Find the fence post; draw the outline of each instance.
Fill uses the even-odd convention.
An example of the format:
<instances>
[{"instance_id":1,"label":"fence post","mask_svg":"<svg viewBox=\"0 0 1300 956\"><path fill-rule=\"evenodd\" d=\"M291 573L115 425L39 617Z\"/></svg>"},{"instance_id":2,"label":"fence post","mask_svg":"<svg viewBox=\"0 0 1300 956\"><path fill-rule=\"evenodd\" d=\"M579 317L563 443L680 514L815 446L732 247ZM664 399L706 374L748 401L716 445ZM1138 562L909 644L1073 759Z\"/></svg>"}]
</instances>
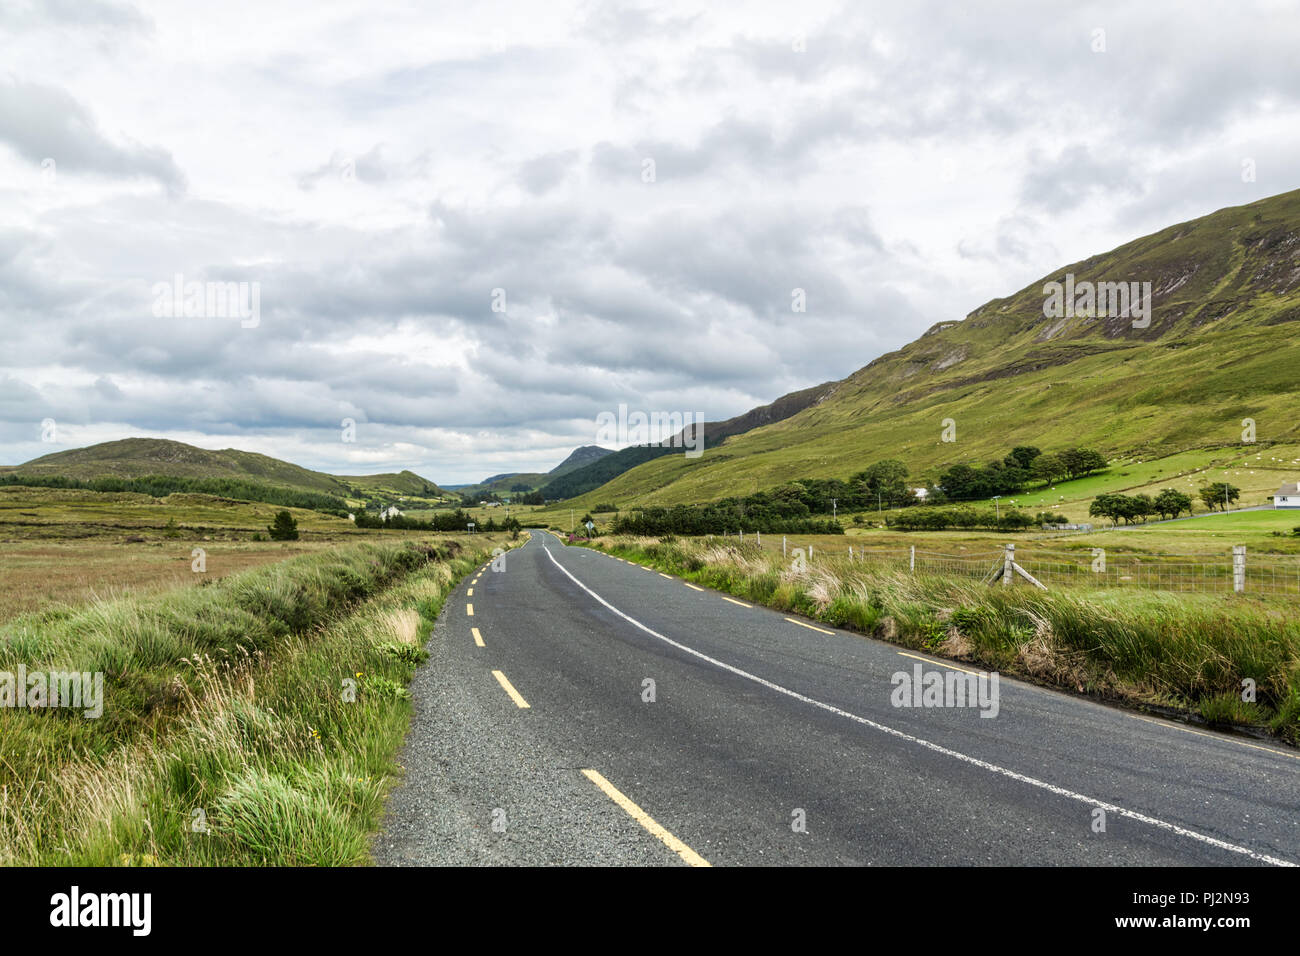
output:
<instances>
[{"instance_id":1,"label":"fence post","mask_svg":"<svg viewBox=\"0 0 1300 956\"><path fill-rule=\"evenodd\" d=\"M783 534L782 543L782 548L783 560L787 557L787 538Z\"/></svg>"},{"instance_id":2,"label":"fence post","mask_svg":"<svg viewBox=\"0 0 1300 956\"><path fill-rule=\"evenodd\" d=\"M761 532L756 531L757 544L761 547Z\"/></svg>"},{"instance_id":3,"label":"fence post","mask_svg":"<svg viewBox=\"0 0 1300 956\"><path fill-rule=\"evenodd\" d=\"M1003 586L1010 586L1012 583L1012 578L1014 574L1015 554L1015 544L1009 542L1006 546L1002 579Z\"/></svg>"},{"instance_id":4,"label":"fence post","mask_svg":"<svg viewBox=\"0 0 1300 956\"><path fill-rule=\"evenodd\" d=\"M915 545L910 546L909 571L914 573L915 569Z\"/></svg>"},{"instance_id":5,"label":"fence post","mask_svg":"<svg viewBox=\"0 0 1300 956\"><path fill-rule=\"evenodd\" d=\"M853 550L850 544L848 548L849 559L851 563L853 559Z\"/></svg>"},{"instance_id":6,"label":"fence post","mask_svg":"<svg viewBox=\"0 0 1300 956\"><path fill-rule=\"evenodd\" d=\"M810 543L809 548L809 558L811 561L811 559L813 555L813 547Z\"/></svg>"},{"instance_id":7,"label":"fence post","mask_svg":"<svg viewBox=\"0 0 1300 956\"><path fill-rule=\"evenodd\" d=\"M1233 546L1233 581L1234 591L1239 593L1245 591L1245 576L1246 546Z\"/></svg>"}]
</instances>

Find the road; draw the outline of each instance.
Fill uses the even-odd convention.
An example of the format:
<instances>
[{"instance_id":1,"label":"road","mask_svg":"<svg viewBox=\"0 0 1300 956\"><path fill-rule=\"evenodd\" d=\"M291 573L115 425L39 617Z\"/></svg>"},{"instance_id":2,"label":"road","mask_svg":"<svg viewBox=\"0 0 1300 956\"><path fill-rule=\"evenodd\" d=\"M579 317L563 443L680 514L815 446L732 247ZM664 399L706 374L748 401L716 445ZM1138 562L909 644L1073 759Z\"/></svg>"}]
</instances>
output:
<instances>
[{"instance_id":1,"label":"road","mask_svg":"<svg viewBox=\"0 0 1300 956\"><path fill-rule=\"evenodd\" d=\"M452 593L427 646L432 655L413 681L415 719L400 759L405 771L372 849L377 864L588 865L1276 865L1300 862L1300 755L1279 746L1196 730L1002 677L996 716L983 717L979 707L895 707L893 674L960 669L924 655L742 602L537 531L524 547L507 555L505 571L480 570Z\"/></svg>"}]
</instances>

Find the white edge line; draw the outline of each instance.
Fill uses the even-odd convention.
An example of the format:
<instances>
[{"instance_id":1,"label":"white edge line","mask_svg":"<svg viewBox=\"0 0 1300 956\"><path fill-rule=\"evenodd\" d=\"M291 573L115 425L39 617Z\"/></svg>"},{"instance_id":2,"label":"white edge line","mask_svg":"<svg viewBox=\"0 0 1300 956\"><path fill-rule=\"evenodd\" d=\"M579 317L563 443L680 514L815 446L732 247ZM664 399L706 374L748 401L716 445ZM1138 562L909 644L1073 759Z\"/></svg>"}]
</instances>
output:
<instances>
[{"instance_id":1,"label":"white edge line","mask_svg":"<svg viewBox=\"0 0 1300 956\"><path fill-rule=\"evenodd\" d=\"M917 745L1006 777L1088 805L1221 849L1277 866L1296 866L1292 862L1260 853L1150 816L1099 800L1017 772L912 735L809 697L697 651L653 630L612 605L576 578L547 550L547 555L571 580L598 602L639 629L666 643L713 665L787 696Z\"/></svg>"}]
</instances>

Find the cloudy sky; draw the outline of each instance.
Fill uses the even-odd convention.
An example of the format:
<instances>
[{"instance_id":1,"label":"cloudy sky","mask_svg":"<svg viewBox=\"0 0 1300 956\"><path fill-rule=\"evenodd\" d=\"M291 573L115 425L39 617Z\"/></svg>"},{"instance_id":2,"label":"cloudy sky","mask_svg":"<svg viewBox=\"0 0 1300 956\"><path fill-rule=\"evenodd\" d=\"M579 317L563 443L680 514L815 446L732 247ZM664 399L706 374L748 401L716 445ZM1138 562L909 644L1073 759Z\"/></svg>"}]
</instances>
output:
<instances>
[{"instance_id":1,"label":"cloudy sky","mask_svg":"<svg viewBox=\"0 0 1300 956\"><path fill-rule=\"evenodd\" d=\"M1300 20L1292 3L1260 2L745 3L701 5L582 2L441 4L374 0L163 0L4 0L0 7L0 464L135 434L264 452L323 470L353 474L409 468L444 484L555 466L574 446L595 442L597 415L619 406L726 418L800 387L843 377L942 320L954 319L1065 264L1170 224L1300 186ZM159 314L158 285L182 281L258 283L258 319ZM792 311L793 289L805 290L806 312ZM343 419L356 421L355 441L343 441Z\"/></svg>"}]
</instances>

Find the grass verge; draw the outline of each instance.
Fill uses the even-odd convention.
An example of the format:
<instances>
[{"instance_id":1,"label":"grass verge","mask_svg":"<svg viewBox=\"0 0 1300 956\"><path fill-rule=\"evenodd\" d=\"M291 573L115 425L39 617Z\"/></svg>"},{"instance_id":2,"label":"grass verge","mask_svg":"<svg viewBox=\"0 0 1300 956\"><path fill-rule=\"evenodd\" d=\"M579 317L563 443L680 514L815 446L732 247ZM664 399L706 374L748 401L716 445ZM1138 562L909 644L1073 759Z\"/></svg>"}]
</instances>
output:
<instances>
[{"instance_id":1,"label":"grass verge","mask_svg":"<svg viewBox=\"0 0 1300 956\"><path fill-rule=\"evenodd\" d=\"M434 544L362 544L233 575L208 587L116 600L14 620L0 629L0 671L60 669L104 673L104 713L98 720L67 710L0 708L0 863L40 865L348 865L366 861L368 835L381 820L383 801L410 718L408 683L425 654L421 648L452 586L486 556L450 538Z\"/></svg>"}]
</instances>

